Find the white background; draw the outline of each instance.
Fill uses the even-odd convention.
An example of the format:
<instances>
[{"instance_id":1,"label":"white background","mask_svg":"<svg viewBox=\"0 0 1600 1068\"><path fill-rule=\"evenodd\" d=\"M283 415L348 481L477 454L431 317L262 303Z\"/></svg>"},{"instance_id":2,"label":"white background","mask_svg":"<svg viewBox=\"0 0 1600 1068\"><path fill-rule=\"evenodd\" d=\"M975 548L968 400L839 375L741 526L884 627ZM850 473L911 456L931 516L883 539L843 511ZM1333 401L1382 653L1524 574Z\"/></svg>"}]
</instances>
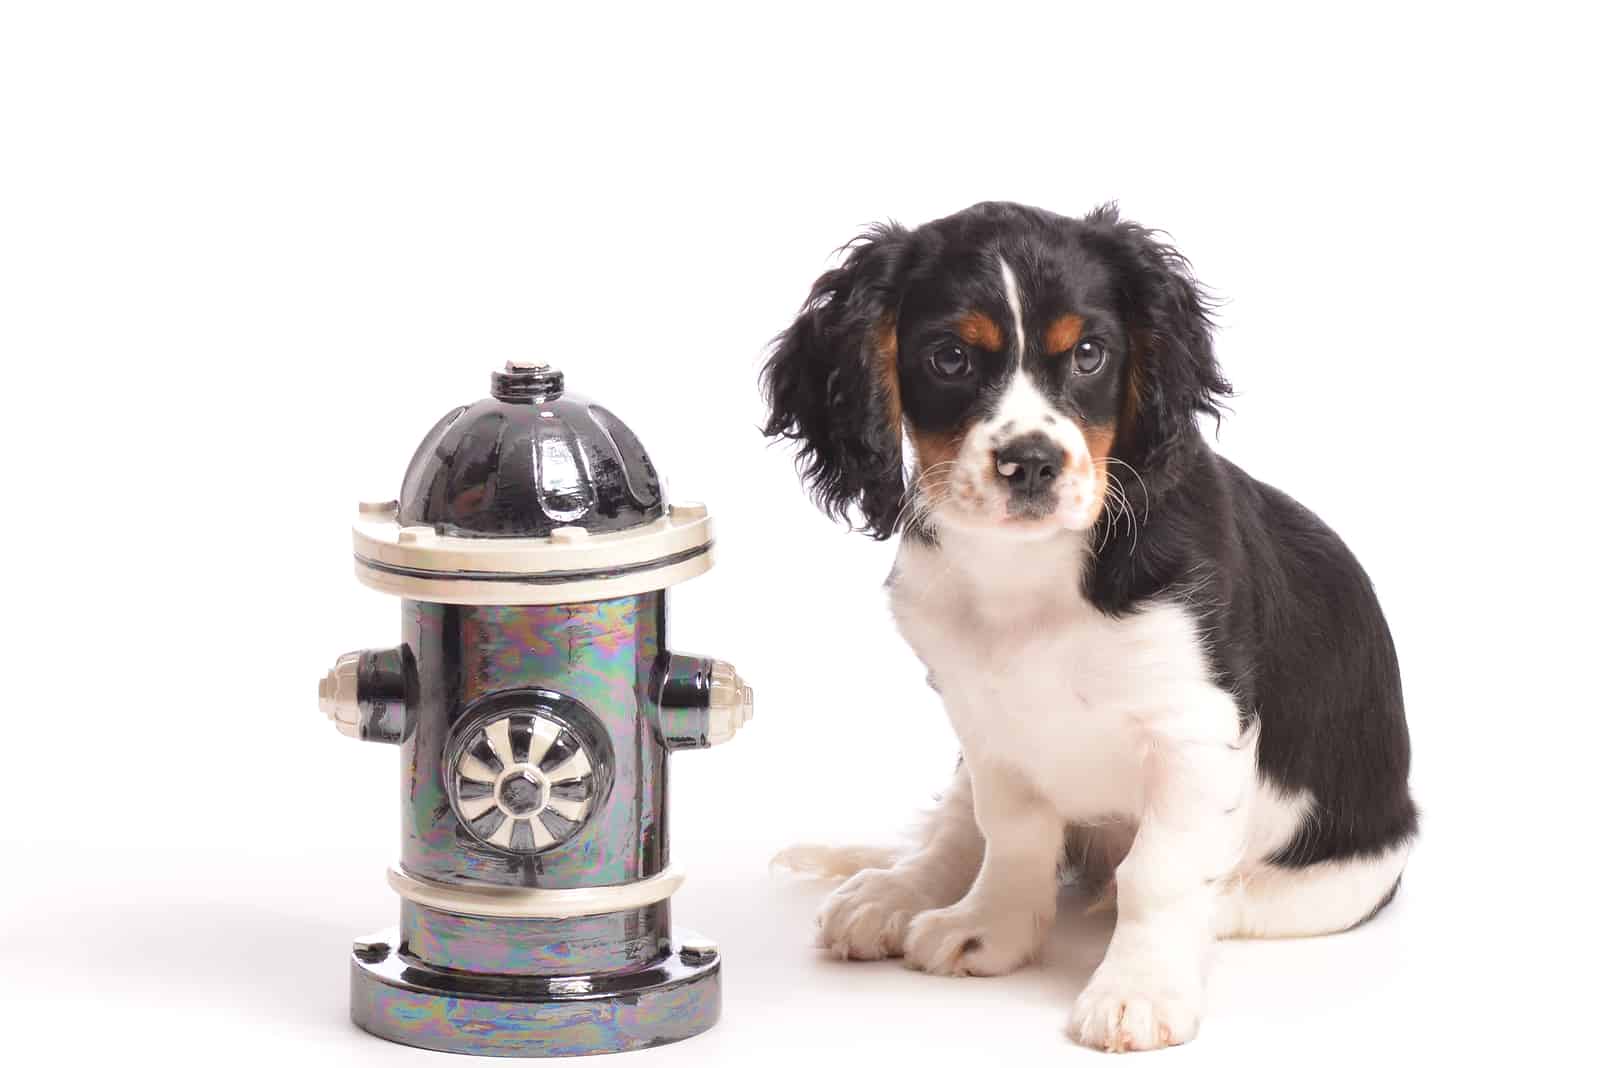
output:
<instances>
[{"instance_id":1,"label":"white background","mask_svg":"<svg viewBox=\"0 0 1600 1068\"><path fill-rule=\"evenodd\" d=\"M1467 1050L1576 1061L1594 1048L1593 782L1595 281L1594 36L1561 8L1282 6L1260 11L984 5L591 8L536 4L280 3L7 4L0 18L0 385L5 407L5 706L0 727L0 1057L10 1063L456 1064L364 1036L345 1019L348 940L394 921L397 905L381 879L397 845L396 752L342 740L317 713L313 683L340 651L398 641L398 604L354 582L347 530L356 499L392 496L414 444L444 410L485 395L489 371L509 357L548 357L637 429L678 499L706 499L719 526L719 568L673 593L674 645L732 660L758 689L758 718L731 746L674 758L673 854L691 873L676 913L723 943L726 1015L704 1038L626 1058L629 1064L1085 1062L1061 1027L1108 934L1105 922L1062 918L1042 966L1001 980L952 980L820 960L808 941L821 885L768 875L767 858L794 840L885 841L931 797L956 754L943 715L888 620L879 588L894 548L847 535L812 511L782 452L761 440L754 369L836 247L873 219L919 222L984 199L1017 199L1075 215L1106 199L1172 236L1225 305L1218 349L1240 392L1218 448L1315 509L1346 538L1376 580L1402 656L1425 830L1397 903L1372 926L1339 938L1222 948L1199 1042L1160 1057L1190 1063L1398 1063Z\"/></svg>"}]
</instances>

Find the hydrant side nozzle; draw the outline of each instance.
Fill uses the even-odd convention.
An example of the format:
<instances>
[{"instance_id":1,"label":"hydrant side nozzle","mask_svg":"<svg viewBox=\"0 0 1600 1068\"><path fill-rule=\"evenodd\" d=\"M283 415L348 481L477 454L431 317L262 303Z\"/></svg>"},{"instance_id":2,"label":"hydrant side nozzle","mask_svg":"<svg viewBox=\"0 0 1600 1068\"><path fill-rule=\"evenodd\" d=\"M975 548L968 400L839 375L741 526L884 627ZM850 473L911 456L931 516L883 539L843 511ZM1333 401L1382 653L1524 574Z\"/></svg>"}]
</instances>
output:
<instances>
[{"instance_id":1,"label":"hydrant side nozzle","mask_svg":"<svg viewBox=\"0 0 1600 1068\"><path fill-rule=\"evenodd\" d=\"M752 687L741 679L731 664L719 660L713 662L709 711L709 744L714 745L730 740L739 729L754 717L754 697Z\"/></svg>"},{"instance_id":2,"label":"hydrant side nozzle","mask_svg":"<svg viewBox=\"0 0 1600 1068\"><path fill-rule=\"evenodd\" d=\"M319 707L343 735L360 740L398 744L408 737L412 728L412 716L409 697L414 670L403 647L389 650L364 650L342 654L318 684Z\"/></svg>"},{"instance_id":3,"label":"hydrant side nozzle","mask_svg":"<svg viewBox=\"0 0 1600 1068\"><path fill-rule=\"evenodd\" d=\"M360 652L342 654L318 684L319 707L340 733L352 738L360 738L360 710L357 681Z\"/></svg>"},{"instance_id":4,"label":"hydrant side nozzle","mask_svg":"<svg viewBox=\"0 0 1600 1068\"><path fill-rule=\"evenodd\" d=\"M736 731L753 717L753 692L728 663L710 658L685 654L664 654L657 669L655 712L657 725L665 745L670 749L703 748L730 740Z\"/></svg>"}]
</instances>

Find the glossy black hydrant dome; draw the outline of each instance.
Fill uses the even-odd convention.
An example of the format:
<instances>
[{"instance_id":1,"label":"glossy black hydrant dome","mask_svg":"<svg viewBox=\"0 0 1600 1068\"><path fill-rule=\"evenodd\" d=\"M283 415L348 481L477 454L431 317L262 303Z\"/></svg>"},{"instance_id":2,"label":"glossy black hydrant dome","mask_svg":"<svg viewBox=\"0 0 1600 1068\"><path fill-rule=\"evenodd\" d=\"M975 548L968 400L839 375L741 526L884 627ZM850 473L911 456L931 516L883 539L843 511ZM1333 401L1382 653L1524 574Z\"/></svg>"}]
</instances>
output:
<instances>
[{"instance_id":1,"label":"glossy black hydrant dome","mask_svg":"<svg viewBox=\"0 0 1600 1068\"><path fill-rule=\"evenodd\" d=\"M645 449L633 432L610 411L580 396L565 393L562 372L541 364L508 362L505 370L492 374L492 397L452 410L428 434L415 453L406 472L399 501L400 524L432 527L438 534L468 537L542 537L559 527L578 527L593 533L613 532L647 524L665 515L660 480Z\"/></svg>"}]
</instances>

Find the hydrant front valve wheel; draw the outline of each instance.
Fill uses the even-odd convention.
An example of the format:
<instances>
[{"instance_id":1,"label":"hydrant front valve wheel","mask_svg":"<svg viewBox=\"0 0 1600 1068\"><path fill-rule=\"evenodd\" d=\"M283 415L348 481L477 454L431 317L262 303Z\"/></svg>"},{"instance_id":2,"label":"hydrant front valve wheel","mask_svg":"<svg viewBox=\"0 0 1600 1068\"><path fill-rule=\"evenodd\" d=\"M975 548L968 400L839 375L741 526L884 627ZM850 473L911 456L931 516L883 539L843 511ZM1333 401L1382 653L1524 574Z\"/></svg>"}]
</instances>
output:
<instances>
[{"instance_id":1,"label":"hydrant front valve wheel","mask_svg":"<svg viewBox=\"0 0 1600 1068\"><path fill-rule=\"evenodd\" d=\"M468 830L483 843L521 853L536 853L565 842L577 832L590 812L594 793L594 764L579 738L559 721L531 710L504 714L471 731L460 743L452 763L451 799Z\"/></svg>"}]
</instances>

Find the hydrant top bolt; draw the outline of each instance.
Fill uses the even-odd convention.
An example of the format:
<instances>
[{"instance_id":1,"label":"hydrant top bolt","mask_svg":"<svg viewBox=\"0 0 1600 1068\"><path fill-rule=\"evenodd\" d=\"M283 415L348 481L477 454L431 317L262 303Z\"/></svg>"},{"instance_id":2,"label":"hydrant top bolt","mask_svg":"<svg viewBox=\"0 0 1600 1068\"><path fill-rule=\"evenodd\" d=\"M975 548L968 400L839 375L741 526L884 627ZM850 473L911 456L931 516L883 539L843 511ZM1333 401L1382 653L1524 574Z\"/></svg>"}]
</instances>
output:
<instances>
[{"instance_id":1,"label":"hydrant top bolt","mask_svg":"<svg viewBox=\"0 0 1600 1068\"><path fill-rule=\"evenodd\" d=\"M491 395L498 400L511 403L540 403L558 399L564 391L564 377L562 372L542 362L524 361L508 361L504 371L494 372L491 377Z\"/></svg>"}]
</instances>

